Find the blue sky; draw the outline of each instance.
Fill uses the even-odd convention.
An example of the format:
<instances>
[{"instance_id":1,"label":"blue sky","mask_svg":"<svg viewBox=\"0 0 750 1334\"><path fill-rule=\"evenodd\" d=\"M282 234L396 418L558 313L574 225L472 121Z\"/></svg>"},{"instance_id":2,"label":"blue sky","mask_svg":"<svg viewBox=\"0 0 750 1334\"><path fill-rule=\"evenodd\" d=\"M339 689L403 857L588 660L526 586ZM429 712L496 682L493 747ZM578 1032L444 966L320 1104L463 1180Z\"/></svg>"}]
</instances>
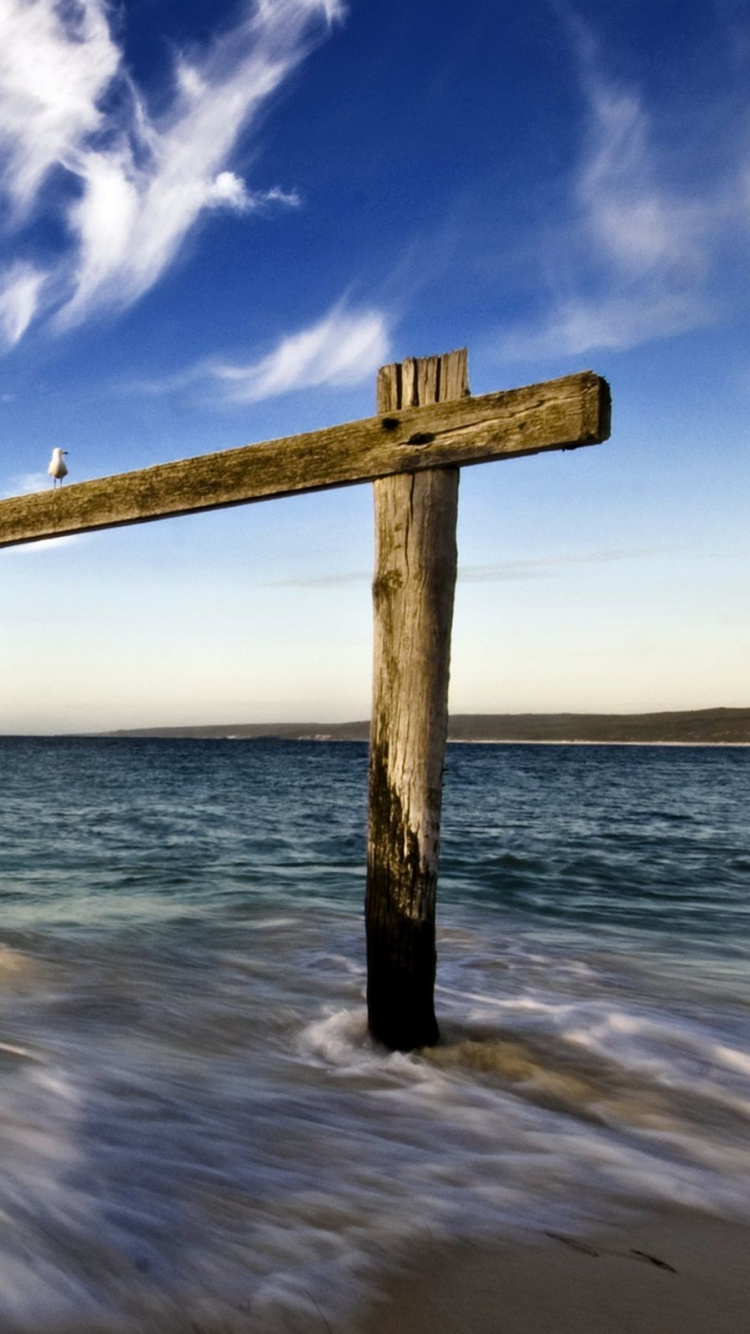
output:
<instances>
[{"instance_id":1,"label":"blue sky","mask_svg":"<svg viewBox=\"0 0 750 1334\"><path fill-rule=\"evenodd\" d=\"M591 3L418 0L265 0L261 3L3 0L0 21L0 495L42 488L52 446L68 448L71 482L370 415L379 363L468 344L471 387L476 394L591 367L612 382L613 439L602 447L463 470L451 700L454 712L618 711L748 704L750 313L750 14L735 0ZM371 491L362 487L0 552L0 732L51 732L145 725L368 716L370 688Z\"/></svg>"}]
</instances>

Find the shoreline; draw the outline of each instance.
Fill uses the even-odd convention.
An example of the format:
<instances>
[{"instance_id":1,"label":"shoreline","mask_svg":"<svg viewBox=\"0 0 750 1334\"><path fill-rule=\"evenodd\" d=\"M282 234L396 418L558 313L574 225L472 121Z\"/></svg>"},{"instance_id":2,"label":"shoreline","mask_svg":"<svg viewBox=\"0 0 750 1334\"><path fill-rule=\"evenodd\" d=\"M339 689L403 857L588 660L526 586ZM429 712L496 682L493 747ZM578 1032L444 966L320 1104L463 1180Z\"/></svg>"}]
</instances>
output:
<instances>
[{"instance_id":1,"label":"shoreline","mask_svg":"<svg viewBox=\"0 0 750 1334\"><path fill-rule=\"evenodd\" d=\"M720 749L733 748L750 748L750 741L712 741L628 740L536 739L486 738L466 739L449 737L446 744L479 745L529 745L552 746L621 746Z\"/></svg>"},{"instance_id":2,"label":"shoreline","mask_svg":"<svg viewBox=\"0 0 750 1334\"><path fill-rule=\"evenodd\" d=\"M289 743L328 744L370 744L366 736L353 737L325 734L292 736L270 733L244 736L231 733L207 736L163 734L56 733L50 734L0 734L0 742L37 741L98 741L102 742L125 741L179 741L255 743L272 741ZM466 738L448 736L446 745L489 746L543 746L677 748L704 749L750 749L750 741L649 740L543 738Z\"/></svg>"},{"instance_id":3,"label":"shoreline","mask_svg":"<svg viewBox=\"0 0 750 1334\"><path fill-rule=\"evenodd\" d=\"M750 746L750 708L720 706L704 709L619 713L557 712L465 713L453 710L447 720L448 744L553 745L628 745L714 747ZM98 739L233 740L341 741L368 742L371 722L365 716L346 721L289 719L249 722L160 724L155 726L119 727L104 731L56 733L55 739L72 738Z\"/></svg>"},{"instance_id":4,"label":"shoreline","mask_svg":"<svg viewBox=\"0 0 750 1334\"><path fill-rule=\"evenodd\" d=\"M440 1242L419 1246L406 1266L382 1277L381 1295L362 1316L355 1334L501 1334L599 1334L615 1330L620 1334L736 1334L750 1327L750 1222L732 1221L698 1211L674 1207L649 1210L613 1227L597 1229L592 1235L528 1230L514 1238L500 1238L495 1242Z\"/></svg>"}]
</instances>

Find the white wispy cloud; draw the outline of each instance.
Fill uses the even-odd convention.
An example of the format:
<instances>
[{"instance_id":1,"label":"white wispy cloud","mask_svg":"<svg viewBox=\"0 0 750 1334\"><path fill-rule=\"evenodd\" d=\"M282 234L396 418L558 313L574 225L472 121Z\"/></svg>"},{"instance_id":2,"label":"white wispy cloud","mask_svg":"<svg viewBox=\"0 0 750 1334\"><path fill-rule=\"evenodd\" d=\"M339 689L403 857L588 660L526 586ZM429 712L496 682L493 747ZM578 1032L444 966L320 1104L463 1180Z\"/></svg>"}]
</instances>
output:
<instances>
[{"instance_id":1,"label":"white wispy cloud","mask_svg":"<svg viewBox=\"0 0 750 1334\"><path fill-rule=\"evenodd\" d=\"M111 35L104 0L82 0L76 5L62 5L56 0L4 0L0 8L0 156L3 162L2 187L18 213L28 212L48 174L57 166L66 164L83 149L90 137L104 126L105 117L98 104L119 70L121 57Z\"/></svg>"},{"instance_id":2,"label":"white wispy cloud","mask_svg":"<svg viewBox=\"0 0 750 1334\"><path fill-rule=\"evenodd\" d=\"M653 150L650 119L639 97L631 91L612 85L590 71L584 81L590 112L587 150L576 183L576 193L587 238L625 279L658 274L681 284L702 276L706 267L705 241L714 224L714 211L704 200L690 199L669 191L658 179L658 167Z\"/></svg>"},{"instance_id":3,"label":"white wispy cloud","mask_svg":"<svg viewBox=\"0 0 750 1334\"><path fill-rule=\"evenodd\" d=\"M284 191L279 186L263 191L249 191L243 179L230 171L220 172L207 191L205 206L211 208L227 207L239 213L245 213L261 209L265 206L279 204L291 207L300 207L301 199L297 191Z\"/></svg>"},{"instance_id":4,"label":"white wispy cloud","mask_svg":"<svg viewBox=\"0 0 750 1334\"><path fill-rule=\"evenodd\" d=\"M34 317L39 301L40 294L45 282L45 274L26 262L20 261L13 264L0 275L0 346L12 347L20 340Z\"/></svg>"},{"instance_id":5,"label":"white wispy cloud","mask_svg":"<svg viewBox=\"0 0 750 1334\"><path fill-rule=\"evenodd\" d=\"M17 240L34 211L49 208L63 217L71 244L46 273L31 267L9 267L0 315L7 343L20 339L43 296L56 307L55 327L66 328L102 309L124 309L153 286L176 257L187 234L204 211L225 208L242 214L271 206L294 207L301 201L292 189L253 190L228 166L240 140L264 105L343 9L339 0L247 0L235 25L200 54L181 53L176 57L171 101L155 116L131 77L110 27L108 0L81 0L65 5L56 0L1 0L0 11L0 190L9 205L8 224Z\"/></svg>"},{"instance_id":6,"label":"white wispy cloud","mask_svg":"<svg viewBox=\"0 0 750 1334\"><path fill-rule=\"evenodd\" d=\"M45 472L37 471L18 475L13 479L12 486L6 493L6 498L48 490L51 485L51 479Z\"/></svg>"},{"instance_id":7,"label":"white wispy cloud","mask_svg":"<svg viewBox=\"0 0 750 1334\"><path fill-rule=\"evenodd\" d=\"M256 362L245 365L215 363L207 368L214 379L222 384L225 396L235 402L250 402L296 390L324 385L341 386L357 384L373 374L380 364L387 359L389 340L386 322L382 313L376 310L348 312L338 306L315 325L282 338L270 353Z\"/></svg>"},{"instance_id":8,"label":"white wispy cloud","mask_svg":"<svg viewBox=\"0 0 750 1334\"><path fill-rule=\"evenodd\" d=\"M282 337L274 348L263 357L247 363L224 362L218 359L203 362L184 373L148 387L155 393L197 383L210 392L218 392L223 400L234 403L247 403L298 390L323 386L341 387L360 383L373 375L380 365L388 359L390 344L388 322L383 312L377 309L351 310L339 304L313 325Z\"/></svg>"},{"instance_id":9,"label":"white wispy cloud","mask_svg":"<svg viewBox=\"0 0 750 1334\"><path fill-rule=\"evenodd\" d=\"M711 278L726 234L738 223L738 191L729 183L696 184L693 189L669 182L676 175L672 155L658 140L654 123L639 92L601 75L603 60L591 32L575 15L565 14L575 43L587 113L581 156L570 182L570 217L565 225L539 242L546 250L550 287L547 315L532 327L517 329L503 338L501 348L504 357L572 353L598 348L620 349L708 324L719 316L721 305ZM672 151L678 159L683 153L679 146Z\"/></svg>"},{"instance_id":10,"label":"white wispy cloud","mask_svg":"<svg viewBox=\"0 0 750 1334\"><path fill-rule=\"evenodd\" d=\"M546 317L537 324L516 329L503 335L498 349L505 359L524 359L528 357L574 355L597 349L624 350L652 340L682 333L711 324L719 316L716 306L704 292L679 292L649 291L640 286L638 290L614 291L602 290L575 295L555 296Z\"/></svg>"}]
</instances>

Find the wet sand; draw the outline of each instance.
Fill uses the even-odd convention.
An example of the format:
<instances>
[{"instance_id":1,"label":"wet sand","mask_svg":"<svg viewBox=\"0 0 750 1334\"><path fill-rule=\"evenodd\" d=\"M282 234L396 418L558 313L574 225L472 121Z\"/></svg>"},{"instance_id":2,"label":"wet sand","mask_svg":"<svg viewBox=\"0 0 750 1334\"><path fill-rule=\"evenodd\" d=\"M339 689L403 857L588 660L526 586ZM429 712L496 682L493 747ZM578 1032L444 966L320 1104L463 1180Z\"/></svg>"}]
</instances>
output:
<instances>
[{"instance_id":1,"label":"wet sand","mask_svg":"<svg viewBox=\"0 0 750 1334\"><path fill-rule=\"evenodd\" d=\"M597 1237L530 1232L520 1239L479 1246L472 1243L441 1245L415 1253L409 1268L384 1284L383 1297L360 1324L358 1334L684 1334L746 1334L750 1329L750 1225L729 1222L687 1210L648 1215Z\"/></svg>"}]
</instances>

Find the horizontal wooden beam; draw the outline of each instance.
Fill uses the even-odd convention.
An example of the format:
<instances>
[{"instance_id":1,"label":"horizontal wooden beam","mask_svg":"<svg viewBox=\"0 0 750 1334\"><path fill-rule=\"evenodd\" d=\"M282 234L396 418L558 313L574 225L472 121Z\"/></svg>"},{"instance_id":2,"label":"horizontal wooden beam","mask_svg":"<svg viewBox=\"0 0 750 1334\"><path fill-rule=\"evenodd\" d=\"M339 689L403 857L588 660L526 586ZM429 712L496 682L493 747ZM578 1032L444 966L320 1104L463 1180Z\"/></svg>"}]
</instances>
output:
<instances>
[{"instance_id":1,"label":"horizontal wooden beam","mask_svg":"<svg viewBox=\"0 0 750 1334\"><path fill-rule=\"evenodd\" d=\"M610 397L608 383L590 371L531 386L408 409L309 433L197 457L0 501L0 547L133 524L373 480L380 477L446 466L461 466L601 443L610 435Z\"/></svg>"}]
</instances>

